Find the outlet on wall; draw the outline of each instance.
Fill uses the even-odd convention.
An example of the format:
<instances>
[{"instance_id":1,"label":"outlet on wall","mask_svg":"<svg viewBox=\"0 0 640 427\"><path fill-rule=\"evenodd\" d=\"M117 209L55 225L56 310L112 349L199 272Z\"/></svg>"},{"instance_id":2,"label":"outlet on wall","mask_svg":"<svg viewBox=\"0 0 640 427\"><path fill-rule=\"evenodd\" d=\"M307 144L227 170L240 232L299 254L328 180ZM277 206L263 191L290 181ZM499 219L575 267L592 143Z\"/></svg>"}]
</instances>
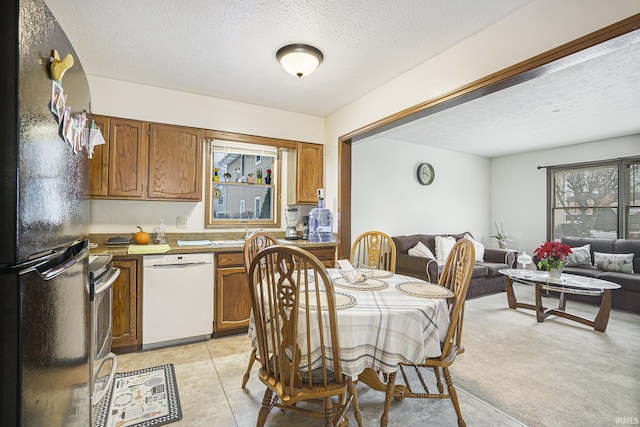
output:
<instances>
[{"instance_id":1,"label":"outlet on wall","mask_svg":"<svg viewBox=\"0 0 640 427\"><path fill-rule=\"evenodd\" d=\"M188 228L189 218L187 217L176 217L176 227L179 228Z\"/></svg>"}]
</instances>

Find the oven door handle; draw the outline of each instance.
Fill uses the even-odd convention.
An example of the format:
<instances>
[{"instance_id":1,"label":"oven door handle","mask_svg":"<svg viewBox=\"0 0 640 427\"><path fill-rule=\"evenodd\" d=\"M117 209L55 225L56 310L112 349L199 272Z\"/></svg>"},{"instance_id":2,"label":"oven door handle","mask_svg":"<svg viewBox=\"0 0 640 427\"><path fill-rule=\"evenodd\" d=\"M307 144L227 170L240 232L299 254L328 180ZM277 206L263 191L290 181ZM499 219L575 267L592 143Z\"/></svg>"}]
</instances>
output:
<instances>
[{"instance_id":1,"label":"oven door handle","mask_svg":"<svg viewBox=\"0 0 640 427\"><path fill-rule=\"evenodd\" d=\"M92 404L95 406L99 403L106 393L111 387L113 383L115 376L117 368L117 359L116 355L111 351L107 356L104 357L97 372L99 372L106 361L112 360L112 365L111 370L109 374L107 382L104 388L96 395L94 400Z\"/></svg>"},{"instance_id":2,"label":"oven door handle","mask_svg":"<svg viewBox=\"0 0 640 427\"><path fill-rule=\"evenodd\" d=\"M95 291L95 297L103 293L109 289L113 284L120 274L120 268L112 268L112 269L108 276L104 279L99 282L99 287Z\"/></svg>"}]
</instances>

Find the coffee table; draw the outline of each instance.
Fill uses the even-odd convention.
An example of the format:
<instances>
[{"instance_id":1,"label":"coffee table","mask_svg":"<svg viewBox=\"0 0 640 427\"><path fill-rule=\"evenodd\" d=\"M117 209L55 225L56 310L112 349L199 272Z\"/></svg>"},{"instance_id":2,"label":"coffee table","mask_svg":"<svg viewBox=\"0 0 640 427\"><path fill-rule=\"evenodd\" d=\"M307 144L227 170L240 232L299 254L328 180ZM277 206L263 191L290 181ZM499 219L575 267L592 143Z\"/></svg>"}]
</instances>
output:
<instances>
[{"instance_id":1,"label":"coffee table","mask_svg":"<svg viewBox=\"0 0 640 427\"><path fill-rule=\"evenodd\" d=\"M538 322L543 322L546 317L553 315L581 323L594 328L596 331L605 332L609 319L611 304L611 291L620 288L618 284L600 279L563 273L561 279L551 279L546 271L515 269L503 269L498 271L508 277L506 289L509 307L513 309L520 308L530 309L536 311L536 318ZM572 294L592 296L602 296L600 307L594 320L589 319L566 312L566 294ZM517 301L513 289L513 282L535 286L535 305ZM548 290L560 293L558 308L545 308L542 302L542 290Z\"/></svg>"}]
</instances>

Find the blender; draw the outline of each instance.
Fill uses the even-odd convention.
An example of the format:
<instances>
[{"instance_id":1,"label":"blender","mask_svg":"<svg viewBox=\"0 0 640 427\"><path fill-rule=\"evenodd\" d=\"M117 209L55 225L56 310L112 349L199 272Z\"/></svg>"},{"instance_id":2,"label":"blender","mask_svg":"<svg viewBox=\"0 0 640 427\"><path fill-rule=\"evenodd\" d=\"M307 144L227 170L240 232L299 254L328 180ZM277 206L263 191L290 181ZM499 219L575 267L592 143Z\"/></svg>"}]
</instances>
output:
<instances>
[{"instance_id":1,"label":"blender","mask_svg":"<svg viewBox=\"0 0 640 427\"><path fill-rule=\"evenodd\" d=\"M300 219L300 215L297 208L289 208L285 210L285 218L287 225L285 232L285 240L297 240L298 238L297 225Z\"/></svg>"}]
</instances>

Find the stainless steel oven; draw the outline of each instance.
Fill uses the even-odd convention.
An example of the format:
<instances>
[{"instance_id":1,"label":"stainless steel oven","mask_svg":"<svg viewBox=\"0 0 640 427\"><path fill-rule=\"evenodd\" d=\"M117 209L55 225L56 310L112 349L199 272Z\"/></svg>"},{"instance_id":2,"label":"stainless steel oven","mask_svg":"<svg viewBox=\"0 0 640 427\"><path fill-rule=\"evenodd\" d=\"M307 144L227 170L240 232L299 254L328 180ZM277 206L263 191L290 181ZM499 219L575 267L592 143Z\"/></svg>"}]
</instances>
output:
<instances>
[{"instance_id":1,"label":"stainless steel oven","mask_svg":"<svg viewBox=\"0 0 640 427\"><path fill-rule=\"evenodd\" d=\"M91 347L90 370L91 375L90 386L90 392L92 407L98 403L112 384L117 366L116 356L111 352L112 336L112 290L113 284L120 274L120 269L113 267L112 255L108 254L91 255L89 261L90 283L91 318Z\"/></svg>"}]
</instances>

